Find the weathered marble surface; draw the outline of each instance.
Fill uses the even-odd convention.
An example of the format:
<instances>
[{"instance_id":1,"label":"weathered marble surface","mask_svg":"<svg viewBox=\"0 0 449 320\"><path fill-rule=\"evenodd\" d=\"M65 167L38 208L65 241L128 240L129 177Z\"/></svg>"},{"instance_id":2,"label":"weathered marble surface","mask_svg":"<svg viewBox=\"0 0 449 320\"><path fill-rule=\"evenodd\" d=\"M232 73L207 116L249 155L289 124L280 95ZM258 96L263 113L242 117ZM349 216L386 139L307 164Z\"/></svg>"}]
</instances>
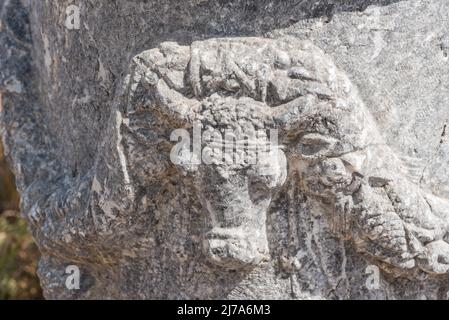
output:
<instances>
[{"instance_id":1,"label":"weathered marble surface","mask_svg":"<svg viewBox=\"0 0 449 320\"><path fill-rule=\"evenodd\" d=\"M449 3L445 1L345 1L344 6L335 1L128 1L104 2L80 0L81 30L68 30L64 25L66 7L73 1L35 1L1 0L0 81L3 104L1 128L4 143L15 172L22 197L22 209L41 248L40 278L47 298L192 298L447 299L448 281L449 174L448 103ZM276 154L266 153L262 162L271 164L271 173L260 175L260 165L174 163L170 159L172 130L182 128L191 129L196 121L216 131L226 127L278 129L281 147ZM81 267L81 290L68 290L65 285L67 264ZM366 270L380 269L379 288L368 287Z\"/></svg>"}]
</instances>

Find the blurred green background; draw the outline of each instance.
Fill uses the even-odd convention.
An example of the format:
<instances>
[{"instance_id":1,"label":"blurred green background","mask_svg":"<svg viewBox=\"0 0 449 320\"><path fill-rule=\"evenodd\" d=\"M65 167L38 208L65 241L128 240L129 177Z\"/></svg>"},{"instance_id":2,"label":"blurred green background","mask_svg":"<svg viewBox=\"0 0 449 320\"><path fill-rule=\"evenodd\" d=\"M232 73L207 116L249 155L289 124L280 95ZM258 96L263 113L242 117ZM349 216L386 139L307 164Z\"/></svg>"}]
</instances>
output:
<instances>
[{"instance_id":1,"label":"blurred green background","mask_svg":"<svg viewBox=\"0 0 449 320\"><path fill-rule=\"evenodd\" d=\"M0 300L11 299L42 299L42 294L36 274L37 263L39 258L39 253L35 243L28 231L26 222L19 215L19 197L16 190L13 176L4 158L2 146L0 142Z\"/></svg>"}]
</instances>

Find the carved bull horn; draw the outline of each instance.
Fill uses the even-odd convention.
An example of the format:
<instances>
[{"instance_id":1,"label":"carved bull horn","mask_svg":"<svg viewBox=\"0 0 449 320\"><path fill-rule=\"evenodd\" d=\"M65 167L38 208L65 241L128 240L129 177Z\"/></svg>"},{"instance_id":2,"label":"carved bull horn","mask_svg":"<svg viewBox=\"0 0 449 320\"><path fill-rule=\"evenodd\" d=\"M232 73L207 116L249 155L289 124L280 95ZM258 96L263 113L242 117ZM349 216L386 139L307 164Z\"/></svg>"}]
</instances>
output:
<instances>
[{"instance_id":1,"label":"carved bull horn","mask_svg":"<svg viewBox=\"0 0 449 320\"><path fill-rule=\"evenodd\" d=\"M130 69L134 71L128 76L128 80L126 108L126 113L134 113L147 112L152 113L160 118L170 121L179 126L187 125L192 123L195 116L195 112L201 108L201 104L198 100L189 98L182 92L187 90L184 82L185 72L187 72L187 67L186 62L182 63L175 69L167 69L159 66L160 62L156 59L161 59L160 54L160 49L152 49L136 56L133 60Z\"/></svg>"}]
</instances>

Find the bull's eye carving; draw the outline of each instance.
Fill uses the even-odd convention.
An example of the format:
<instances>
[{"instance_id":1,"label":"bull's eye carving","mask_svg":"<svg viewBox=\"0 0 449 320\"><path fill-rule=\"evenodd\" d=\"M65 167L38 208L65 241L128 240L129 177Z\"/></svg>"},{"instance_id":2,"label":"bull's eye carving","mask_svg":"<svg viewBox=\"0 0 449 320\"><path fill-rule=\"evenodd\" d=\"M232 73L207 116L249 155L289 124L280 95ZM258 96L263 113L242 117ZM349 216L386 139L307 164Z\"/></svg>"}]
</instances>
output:
<instances>
[{"instance_id":1,"label":"bull's eye carving","mask_svg":"<svg viewBox=\"0 0 449 320\"><path fill-rule=\"evenodd\" d=\"M298 144L298 150L299 154L305 157L324 157L330 155L334 149L337 142L337 140L331 137L327 136L317 133L309 133L304 135L299 139Z\"/></svg>"}]
</instances>

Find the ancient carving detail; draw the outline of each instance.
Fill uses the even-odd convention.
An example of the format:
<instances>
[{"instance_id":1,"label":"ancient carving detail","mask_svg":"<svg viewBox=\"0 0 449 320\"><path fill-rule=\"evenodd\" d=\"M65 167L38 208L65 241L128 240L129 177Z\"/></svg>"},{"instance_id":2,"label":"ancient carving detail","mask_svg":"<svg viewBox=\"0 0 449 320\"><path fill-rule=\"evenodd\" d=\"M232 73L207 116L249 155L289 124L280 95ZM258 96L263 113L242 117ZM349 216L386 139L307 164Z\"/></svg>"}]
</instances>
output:
<instances>
[{"instance_id":1,"label":"ancient carving detail","mask_svg":"<svg viewBox=\"0 0 449 320\"><path fill-rule=\"evenodd\" d=\"M426 192L405 177L399 157L383 141L374 121L349 79L322 51L309 42L294 39L230 38L194 42L190 47L168 42L134 57L120 92L95 166L90 174L74 182L61 180L67 187L56 189L28 210L28 217L49 242L41 244L49 250L58 250L58 246L71 246L80 260L99 259L98 253L89 250L89 242L94 241L104 247L101 257L105 262L117 244L117 238L122 240L140 228L138 215L153 209L147 197L156 196L160 181L173 178L194 191L194 197L204 217L203 252L212 263L230 269L253 267L269 259L266 216L274 196L282 191L287 177L297 176L297 189L303 196L319 205L336 235L344 239L353 241L357 248L386 269L394 268L402 272L418 269L431 273L441 274L449 272L449 245L446 241L448 235L449 203ZM173 130L192 129L195 123L201 123L201 130L219 132L229 128L241 132L276 129L279 133L279 145L268 145L271 149L256 163L221 163L205 164L192 158L189 149L179 150L178 154L187 156L176 164L169 159L174 144L170 139ZM39 185L33 185L24 196L30 197ZM272 171L261 175L261 169L268 164ZM121 250L134 250L125 243L120 241ZM206 148L212 141L203 141L201 148ZM70 190L62 195L59 190Z\"/></svg>"}]
</instances>

